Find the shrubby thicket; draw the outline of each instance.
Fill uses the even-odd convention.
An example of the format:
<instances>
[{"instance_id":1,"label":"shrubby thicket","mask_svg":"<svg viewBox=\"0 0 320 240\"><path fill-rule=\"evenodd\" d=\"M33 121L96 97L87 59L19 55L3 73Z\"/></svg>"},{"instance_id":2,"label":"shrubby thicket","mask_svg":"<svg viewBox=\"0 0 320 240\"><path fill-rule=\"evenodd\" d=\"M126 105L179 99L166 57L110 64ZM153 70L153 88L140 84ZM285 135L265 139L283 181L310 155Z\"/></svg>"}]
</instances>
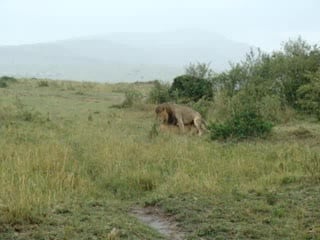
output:
<instances>
[{"instance_id":1,"label":"shrubby thicket","mask_svg":"<svg viewBox=\"0 0 320 240\"><path fill-rule=\"evenodd\" d=\"M263 52L259 49L251 49L243 61L231 65L229 70L221 73L216 73L211 70L209 65L200 63L188 65L184 75L177 76L170 87L166 84L157 82L150 94L153 103L168 101L187 104L195 108L205 115L209 112L213 113L213 118L224 122L216 122L210 126L214 138L226 138L236 135L241 139L247 136L259 136L264 135L271 130L271 125L287 121L292 117L294 112L315 115L320 121L320 48L316 45L312 46L300 38L299 38L294 40L290 40L283 44L281 50L270 53ZM254 131L245 130L249 125L251 129L257 127ZM237 134L240 130L241 134Z\"/></svg>"}]
</instances>

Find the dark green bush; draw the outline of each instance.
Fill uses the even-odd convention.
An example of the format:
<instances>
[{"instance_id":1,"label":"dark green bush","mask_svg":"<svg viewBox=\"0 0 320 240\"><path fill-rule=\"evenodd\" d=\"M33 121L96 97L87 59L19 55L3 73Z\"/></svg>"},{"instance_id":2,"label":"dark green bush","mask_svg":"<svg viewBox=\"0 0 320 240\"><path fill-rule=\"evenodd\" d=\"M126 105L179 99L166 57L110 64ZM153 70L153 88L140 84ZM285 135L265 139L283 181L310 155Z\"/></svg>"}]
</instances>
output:
<instances>
[{"instance_id":1,"label":"dark green bush","mask_svg":"<svg viewBox=\"0 0 320 240\"><path fill-rule=\"evenodd\" d=\"M8 87L8 84L14 82L18 81L15 79L15 78L7 76L2 76L0 79L0 88L4 88Z\"/></svg>"},{"instance_id":2,"label":"dark green bush","mask_svg":"<svg viewBox=\"0 0 320 240\"><path fill-rule=\"evenodd\" d=\"M171 87L169 90L170 95L173 97L184 98L188 100L198 101L202 98L208 99L212 99L213 95L212 83L210 80L196 77L195 76L187 75L182 75L175 78Z\"/></svg>"},{"instance_id":3,"label":"dark green bush","mask_svg":"<svg viewBox=\"0 0 320 240\"><path fill-rule=\"evenodd\" d=\"M211 133L211 139L213 140L217 139L221 139L225 140L229 138L240 139L238 140L245 139L251 137L263 137L270 132L273 126L271 122L264 121L260 115L253 111L245 111L240 113L235 114L233 117L222 124L216 123L212 123L208 126Z\"/></svg>"},{"instance_id":4,"label":"dark green bush","mask_svg":"<svg viewBox=\"0 0 320 240\"><path fill-rule=\"evenodd\" d=\"M16 82L18 80L16 78L8 76L2 76L0 79L0 81L12 82Z\"/></svg>"},{"instance_id":5,"label":"dark green bush","mask_svg":"<svg viewBox=\"0 0 320 240\"><path fill-rule=\"evenodd\" d=\"M8 86L7 82L3 81L0 80L0 88L4 88L8 87Z\"/></svg>"}]
</instances>

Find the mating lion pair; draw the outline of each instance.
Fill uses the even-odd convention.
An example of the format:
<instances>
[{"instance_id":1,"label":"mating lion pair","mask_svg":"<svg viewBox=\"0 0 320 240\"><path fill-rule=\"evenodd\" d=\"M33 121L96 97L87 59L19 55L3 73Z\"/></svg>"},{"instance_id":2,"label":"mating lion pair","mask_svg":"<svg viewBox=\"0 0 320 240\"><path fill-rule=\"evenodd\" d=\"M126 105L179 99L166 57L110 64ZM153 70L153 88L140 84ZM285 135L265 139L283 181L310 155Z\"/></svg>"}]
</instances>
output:
<instances>
[{"instance_id":1,"label":"mating lion pair","mask_svg":"<svg viewBox=\"0 0 320 240\"><path fill-rule=\"evenodd\" d=\"M189 107L175 104L171 103L163 103L159 105L158 105L155 110L157 116L160 120L165 126L178 126L180 130L180 132L185 132L185 127L188 126L188 128L192 128L193 125L196 128L198 135L202 135L204 130L206 130L205 123L205 122L199 113Z\"/></svg>"}]
</instances>

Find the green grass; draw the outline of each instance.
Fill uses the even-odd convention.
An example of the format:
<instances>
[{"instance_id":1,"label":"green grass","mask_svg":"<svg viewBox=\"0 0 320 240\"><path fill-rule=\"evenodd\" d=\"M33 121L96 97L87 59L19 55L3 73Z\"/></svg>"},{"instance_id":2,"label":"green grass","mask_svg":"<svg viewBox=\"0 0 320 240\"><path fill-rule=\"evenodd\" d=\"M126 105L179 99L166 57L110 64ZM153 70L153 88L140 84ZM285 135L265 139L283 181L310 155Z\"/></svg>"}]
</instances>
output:
<instances>
[{"instance_id":1,"label":"green grass","mask_svg":"<svg viewBox=\"0 0 320 240\"><path fill-rule=\"evenodd\" d=\"M137 204L158 206L167 214L174 216L189 239L320 239L320 214L317 206L320 201L320 124L310 119L293 119L285 124L276 126L268 139L235 143L224 143L209 140L209 136L201 137L177 134L163 133L150 137L150 132L154 131L154 106L141 103L127 109L109 108L123 102L125 90L134 89L146 96L152 86L148 84L105 84L70 82L45 80L48 86L41 87L40 80L20 80L0 90L0 239L106 239L112 228L119 228L121 239L163 239L156 232L140 223L128 213L130 208Z\"/></svg>"}]
</instances>

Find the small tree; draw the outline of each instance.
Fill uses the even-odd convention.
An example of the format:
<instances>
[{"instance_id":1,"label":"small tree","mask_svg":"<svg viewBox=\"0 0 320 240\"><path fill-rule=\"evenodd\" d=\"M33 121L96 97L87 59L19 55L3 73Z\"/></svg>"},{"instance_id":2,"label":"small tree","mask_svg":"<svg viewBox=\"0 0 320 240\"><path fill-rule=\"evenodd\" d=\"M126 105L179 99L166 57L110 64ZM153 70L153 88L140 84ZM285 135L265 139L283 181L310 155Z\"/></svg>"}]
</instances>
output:
<instances>
[{"instance_id":1,"label":"small tree","mask_svg":"<svg viewBox=\"0 0 320 240\"><path fill-rule=\"evenodd\" d=\"M210 79L213 77L214 73L210 68L210 64L208 63L199 63L193 64L195 63L190 63L185 69L185 74L197 78L206 79Z\"/></svg>"},{"instance_id":2,"label":"small tree","mask_svg":"<svg viewBox=\"0 0 320 240\"><path fill-rule=\"evenodd\" d=\"M169 84L165 83L161 83L161 82L157 80L154 82L154 86L151 90L149 94L148 99L149 102L159 104L159 103L168 102L170 99L169 91L170 87Z\"/></svg>"},{"instance_id":3,"label":"small tree","mask_svg":"<svg viewBox=\"0 0 320 240\"><path fill-rule=\"evenodd\" d=\"M310 83L311 79L309 73L315 73L319 69L320 65L320 48L316 46L316 45L312 47L299 37L298 39L294 40L290 40L284 44L283 49L283 54L278 54L278 58L282 59L281 60L280 65L281 66L280 70L277 74L281 80L284 94L288 103L292 106L297 107L298 105L298 95L297 91L302 85Z\"/></svg>"}]
</instances>

